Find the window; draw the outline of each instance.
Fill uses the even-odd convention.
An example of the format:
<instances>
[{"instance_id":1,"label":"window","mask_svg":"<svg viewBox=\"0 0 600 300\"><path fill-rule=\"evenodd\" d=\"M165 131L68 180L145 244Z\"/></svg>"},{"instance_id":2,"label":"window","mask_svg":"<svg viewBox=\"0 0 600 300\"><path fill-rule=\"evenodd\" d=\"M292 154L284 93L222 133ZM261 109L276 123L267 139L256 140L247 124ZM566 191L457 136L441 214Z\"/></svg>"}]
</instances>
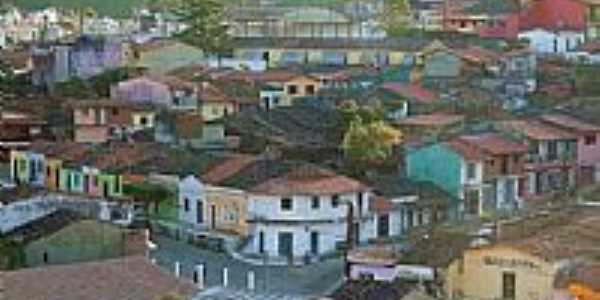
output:
<instances>
[{"instance_id":1,"label":"window","mask_svg":"<svg viewBox=\"0 0 600 300\"><path fill-rule=\"evenodd\" d=\"M510 272L505 272L504 274L503 272L502 293L503 299L515 299L516 289L516 281L515 274Z\"/></svg>"},{"instance_id":2,"label":"window","mask_svg":"<svg viewBox=\"0 0 600 300\"><path fill-rule=\"evenodd\" d=\"M311 205L312 209L319 209L320 207L320 200L319 196L313 196L311 201Z\"/></svg>"},{"instance_id":3,"label":"window","mask_svg":"<svg viewBox=\"0 0 600 300\"><path fill-rule=\"evenodd\" d=\"M280 203L280 207L282 211L289 211L293 210L293 202L291 198L283 198Z\"/></svg>"},{"instance_id":4,"label":"window","mask_svg":"<svg viewBox=\"0 0 600 300\"><path fill-rule=\"evenodd\" d=\"M362 192L358 192L357 194L358 204L358 213L360 217L362 214L364 202L364 196Z\"/></svg>"},{"instance_id":5,"label":"window","mask_svg":"<svg viewBox=\"0 0 600 300\"><path fill-rule=\"evenodd\" d=\"M468 163L467 166L467 178L470 180L472 180L476 178L476 164L474 163Z\"/></svg>"},{"instance_id":6,"label":"window","mask_svg":"<svg viewBox=\"0 0 600 300\"><path fill-rule=\"evenodd\" d=\"M112 108L112 113L113 115L117 115L119 113L119 109L117 108Z\"/></svg>"},{"instance_id":7,"label":"window","mask_svg":"<svg viewBox=\"0 0 600 300\"><path fill-rule=\"evenodd\" d=\"M278 96L274 96L273 99L273 103L274 105L278 105L280 101L280 97Z\"/></svg>"},{"instance_id":8,"label":"window","mask_svg":"<svg viewBox=\"0 0 600 300\"><path fill-rule=\"evenodd\" d=\"M595 145L597 141L596 140L596 135L587 135L584 137L584 141L585 145Z\"/></svg>"},{"instance_id":9,"label":"window","mask_svg":"<svg viewBox=\"0 0 600 300\"><path fill-rule=\"evenodd\" d=\"M140 123L142 126L146 126L148 122L147 118L144 116L142 117L140 117Z\"/></svg>"},{"instance_id":10,"label":"window","mask_svg":"<svg viewBox=\"0 0 600 300\"><path fill-rule=\"evenodd\" d=\"M549 141L548 144L547 148L548 154L548 159L550 160L554 160L558 159L558 149L557 142L555 141Z\"/></svg>"},{"instance_id":11,"label":"window","mask_svg":"<svg viewBox=\"0 0 600 300\"><path fill-rule=\"evenodd\" d=\"M339 195L336 194L332 196L332 206L333 208L337 208L339 205Z\"/></svg>"},{"instance_id":12,"label":"window","mask_svg":"<svg viewBox=\"0 0 600 300\"><path fill-rule=\"evenodd\" d=\"M189 200L188 198L184 198L184 211L187 212L190 210L189 204Z\"/></svg>"},{"instance_id":13,"label":"window","mask_svg":"<svg viewBox=\"0 0 600 300\"><path fill-rule=\"evenodd\" d=\"M315 86L313 85L307 85L306 88L306 94L309 95L314 95L315 93Z\"/></svg>"},{"instance_id":14,"label":"window","mask_svg":"<svg viewBox=\"0 0 600 300\"><path fill-rule=\"evenodd\" d=\"M287 88L288 94L291 95L296 95L298 92L298 87L295 85L289 85Z\"/></svg>"},{"instance_id":15,"label":"window","mask_svg":"<svg viewBox=\"0 0 600 300\"><path fill-rule=\"evenodd\" d=\"M49 177L51 176L51 169L48 165L48 167L46 167L46 176Z\"/></svg>"}]
</instances>

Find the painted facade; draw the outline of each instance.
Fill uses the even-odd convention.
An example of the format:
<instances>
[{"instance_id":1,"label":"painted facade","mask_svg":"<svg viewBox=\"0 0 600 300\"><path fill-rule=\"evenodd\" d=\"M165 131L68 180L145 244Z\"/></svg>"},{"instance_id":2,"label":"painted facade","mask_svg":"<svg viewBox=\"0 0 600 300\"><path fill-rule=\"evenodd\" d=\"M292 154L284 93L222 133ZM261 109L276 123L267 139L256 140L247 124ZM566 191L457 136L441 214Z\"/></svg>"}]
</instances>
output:
<instances>
[{"instance_id":1,"label":"painted facade","mask_svg":"<svg viewBox=\"0 0 600 300\"><path fill-rule=\"evenodd\" d=\"M555 276L559 265L510 247L496 246L487 248L467 250L462 257L452 263L448 269L446 284L446 291L451 299L511 299L520 300L551 299L554 289Z\"/></svg>"},{"instance_id":2,"label":"painted facade","mask_svg":"<svg viewBox=\"0 0 600 300\"><path fill-rule=\"evenodd\" d=\"M290 257L299 258L324 255L338 249L339 245L347 242L347 225L346 218L348 206L344 202L352 202L355 208L355 240L364 243L375 237L375 222L372 214L369 210L370 193L364 191L339 195L329 195L325 194L312 196L302 195L279 196L250 194L248 200L248 215L249 221L252 225L251 241L245 251L252 254L266 255L273 257Z\"/></svg>"},{"instance_id":3,"label":"painted facade","mask_svg":"<svg viewBox=\"0 0 600 300\"><path fill-rule=\"evenodd\" d=\"M142 77L120 82L111 89L111 98L117 100L125 101L140 104L148 104L166 107L173 110L189 110L193 111L197 110L198 101L197 94L197 89L190 83L178 83L169 84L170 80L176 80L168 78L156 79L150 77Z\"/></svg>"}]
</instances>

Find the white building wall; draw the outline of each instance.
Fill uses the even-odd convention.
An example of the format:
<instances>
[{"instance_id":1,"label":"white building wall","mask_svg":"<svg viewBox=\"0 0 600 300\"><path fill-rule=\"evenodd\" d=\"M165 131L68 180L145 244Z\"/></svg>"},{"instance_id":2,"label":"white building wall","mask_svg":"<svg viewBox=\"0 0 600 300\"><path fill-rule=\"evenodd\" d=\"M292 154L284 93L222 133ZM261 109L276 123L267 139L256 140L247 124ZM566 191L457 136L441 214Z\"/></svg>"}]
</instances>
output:
<instances>
[{"instance_id":1,"label":"white building wall","mask_svg":"<svg viewBox=\"0 0 600 300\"><path fill-rule=\"evenodd\" d=\"M188 176L179 183L178 188L178 203L180 208L179 211L179 220L189 229L200 229L206 224L206 214L205 191L203 184L194 176ZM203 203L203 211L199 212L204 216L204 223L198 223L198 203L199 201ZM188 202L188 208L186 211L186 198Z\"/></svg>"},{"instance_id":2,"label":"white building wall","mask_svg":"<svg viewBox=\"0 0 600 300\"><path fill-rule=\"evenodd\" d=\"M331 195L319 196L320 202L319 208L312 208L312 196L298 195L290 197L293 202L291 211L281 210L281 199L285 197L275 196L251 195L249 199L249 218L256 221L251 234L253 238L249 251L253 253L259 253L260 245L260 232L264 232L264 251L271 256L279 256L279 233L284 232L292 233L294 238L292 251L294 256L303 256L310 252L310 234L314 231L319 233L319 254L324 254L333 251L337 242L345 241L347 226L346 218L348 206L347 201L354 203L355 211L355 220L360 220L360 242L364 243L376 236L374 216L369 211L369 193L363 193L363 203L359 219L358 198L358 193L339 195L339 206L333 207Z\"/></svg>"},{"instance_id":3,"label":"white building wall","mask_svg":"<svg viewBox=\"0 0 600 300\"><path fill-rule=\"evenodd\" d=\"M583 44L585 37L583 32L566 31L552 32L541 29L536 29L519 33L518 38L521 39L526 39L530 41L530 49L538 53L557 54L564 54L568 52L575 51L578 45Z\"/></svg>"}]
</instances>

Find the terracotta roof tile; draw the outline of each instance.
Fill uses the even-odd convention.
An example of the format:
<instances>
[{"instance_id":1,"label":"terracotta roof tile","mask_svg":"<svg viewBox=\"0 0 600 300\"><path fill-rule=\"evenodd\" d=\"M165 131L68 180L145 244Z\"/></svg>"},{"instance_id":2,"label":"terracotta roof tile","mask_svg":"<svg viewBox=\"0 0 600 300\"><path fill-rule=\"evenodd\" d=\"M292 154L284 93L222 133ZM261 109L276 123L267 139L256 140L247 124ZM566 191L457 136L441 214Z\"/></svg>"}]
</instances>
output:
<instances>
[{"instance_id":1,"label":"terracotta roof tile","mask_svg":"<svg viewBox=\"0 0 600 300\"><path fill-rule=\"evenodd\" d=\"M465 135L458 138L459 141L463 141L475 146L484 151L493 155L498 155L520 153L525 153L529 150L526 145L514 142L497 134L493 133L485 133L487 134L471 135Z\"/></svg>"},{"instance_id":2,"label":"terracotta roof tile","mask_svg":"<svg viewBox=\"0 0 600 300\"><path fill-rule=\"evenodd\" d=\"M504 128L518 132L522 134L528 138L536 140L554 140L573 139L576 137L569 132L559 128L539 122L531 120L520 120L516 121L508 121L500 122L500 126Z\"/></svg>"},{"instance_id":3,"label":"terracotta roof tile","mask_svg":"<svg viewBox=\"0 0 600 300\"><path fill-rule=\"evenodd\" d=\"M257 160L257 157L249 155L238 155L212 168L202 176L203 180L210 184L218 184L239 172Z\"/></svg>"},{"instance_id":4,"label":"terracotta roof tile","mask_svg":"<svg viewBox=\"0 0 600 300\"><path fill-rule=\"evenodd\" d=\"M391 83L386 83L381 87L385 90L390 92L407 98L410 100L414 100L418 102L427 103L435 102L438 98L434 93L428 90L417 84L408 84L396 82L389 82Z\"/></svg>"},{"instance_id":5,"label":"terracotta roof tile","mask_svg":"<svg viewBox=\"0 0 600 300\"><path fill-rule=\"evenodd\" d=\"M358 181L312 165L302 165L294 169L285 175L268 180L250 189L251 192L262 194L277 195L315 195L327 194L325 195L340 194L361 191L367 189L367 186Z\"/></svg>"},{"instance_id":6,"label":"terracotta roof tile","mask_svg":"<svg viewBox=\"0 0 600 300\"><path fill-rule=\"evenodd\" d=\"M567 115L557 114L553 114L549 115L544 115L539 118L543 121L559 127L579 132L595 132L600 131L600 126L598 126L588 123Z\"/></svg>"},{"instance_id":7,"label":"terracotta roof tile","mask_svg":"<svg viewBox=\"0 0 600 300\"><path fill-rule=\"evenodd\" d=\"M530 5L522 12L519 21L519 30L524 31L539 28L549 30L570 30L583 31L586 27L586 9L585 5L578 1L572 0L540 0L536 1L532 1Z\"/></svg>"},{"instance_id":8,"label":"terracotta roof tile","mask_svg":"<svg viewBox=\"0 0 600 300\"><path fill-rule=\"evenodd\" d=\"M474 145L467 143L465 143L459 139L455 139L446 143L448 147L458 153L464 159L468 161L477 161L485 159L486 155L483 151Z\"/></svg>"},{"instance_id":9,"label":"terracotta roof tile","mask_svg":"<svg viewBox=\"0 0 600 300\"><path fill-rule=\"evenodd\" d=\"M156 299L171 293L186 297L192 297L197 291L192 284L178 280L154 266L143 257L136 256L120 259L107 260L98 262L84 263L36 268L10 272L5 272L0 275L3 281L3 295L6 299L17 300L70 300L123 299Z\"/></svg>"},{"instance_id":10,"label":"terracotta roof tile","mask_svg":"<svg viewBox=\"0 0 600 300\"><path fill-rule=\"evenodd\" d=\"M396 123L400 125L417 126L449 126L463 121L465 117L461 115L445 114L433 113L435 114L430 114L418 115L405 118Z\"/></svg>"}]
</instances>

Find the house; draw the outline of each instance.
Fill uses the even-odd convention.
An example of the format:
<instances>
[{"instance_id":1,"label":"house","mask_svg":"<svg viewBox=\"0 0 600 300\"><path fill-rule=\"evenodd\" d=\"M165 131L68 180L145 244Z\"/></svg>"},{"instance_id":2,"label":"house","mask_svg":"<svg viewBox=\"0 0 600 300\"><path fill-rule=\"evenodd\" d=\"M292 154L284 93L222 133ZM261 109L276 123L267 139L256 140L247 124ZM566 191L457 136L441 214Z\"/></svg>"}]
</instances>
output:
<instances>
[{"instance_id":1,"label":"house","mask_svg":"<svg viewBox=\"0 0 600 300\"><path fill-rule=\"evenodd\" d=\"M11 150L13 150L25 148L35 141L45 137L46 123L45 121L34 115L22 112L0 110L0 159L4 161L8 160Z\"/></svg>"},{"instance_id":2,"label":"house","mask_svg":"<svg viewBox=\"0 0 600 300\"><path fill-rule=\"evenodd\" d=\"M320 256L335 250L339 243L351 242L356 243L363 243L374 237L374 223L369 208L370 195L368 187L355 180L314 167L302 166L293 169L285 175L273 178L249 189L248 220L253 226L253 239L247 252L257 254L265 254L269 256L301 258L307 256ZM354 211L352 228L354 236L348 241L347 211Z\"/></svg>"},{"instance_id":3,"label":"house","mask_svg":"<svg viewBox=\"0 0 600 300\"><path fill-rule=\"evenodd\" d=\"M528 178L528 185L525 191L527 195L532 196L541 195L566 189L575 187L576 181L577 143L577 138L574 134L556 127L531 120L518 120L514 121L506 121L498 123L498 128L518 139L529 148L525 168Z\"/></svg>"},{"instance_id":4,"label":"house","mask_svg":"<svg viewBox=\"0 0 600 300\"><path fill-rule=\"evenodd\" d=\"M370 179L369 182L373 188L373 195L371 201L371 210L376 214L376 226L377 238L384 239L394 237L403 236L413 229L419 227L437 223L445 220L451 211L453 203L455 199L430 182L420 182L411 180L397 176L386 178L382 176L378 178Z\"/></svg>"},{"instance_id":5,"label":"house","mask_svg":"<svg viewBox=\"0 0 600 300\"><path fill-rule=\"evenodd\" d=\"M383 84L380 88L384 94L383 93L383 98L394 97L394 99L390 101L384 101L384 105L388 102L396 102L396 109L390 113L389 118L398 121L408 116L413 110L417 110L421 107L425 107L432 104L436 103L439 98L435 93L415 83L389 82Z\"/></svg>"},{"instance_id":6,"label":"house","mask_svg":"<svg viewBox=\"0 0 600 300\"><path fill-rule=\"evenodd\" d=\"M79 263L41 268L27 269L2 273L4 287L3 296L13 300L41 300L56 299L57 294L62 300L123 299L156 299L170 294L188 298L194 297L198 290L193 284L173 277L148 261L147 259L141 256L133 256L119 259L112 259L95 262ZM65 284L71 288L63 288Z\"/></svg>"},{"instance_id":7,"label":"house","mask_svg":"<svg viewBox=\"0 0 600 300\"><path fill-rule=\"evenodd\" d=\"M109 150L79 143L65 143L61 144L49 143L36 143L27 151L11 151L11 177L14 182L45 188L51 191L66 193L82 194L93 197L112 198L123 198L123 182L121 174L114 171L119 167L131 167L136 160L144 159L140 149L145 146L141 144L136 147L130 146L114 146Z\"/></svg>"},{"instance_id":8,"label":"house","mask_svg":"<svg viewBox=\"0 0 600 300\"><path fill-rule=\"evenodd\" d=\"M543 0L541 1L533 1L521 13L519 20L519 28L518 39L523 40L528 40L530 49L538 53L549 54L564 54L575 50L581 44L585 42L586 22L586 7L582 2L571 0Z\"/></svg>"},{"instance_id":9,"label":"house","mask_svg":"<svg viewBox=\"0 0 600 300\"><path fill-rule=\"evenodd\" d=\"M247 193L243 190L234 187L219 185L222 181L240 171L256 160L251 156L241 155L231 157L209 169L200 178L190 175L181 181L179 187L179 205L184 207L179 213L179 217L185 225L184 230L194 232L211 231L237 235L245 238L250 234L249 230Z\"/></svg>"},{"instance_id":10,"label":"house","mask_svg":"<svg viewBox=\"0 0 600 300\"><path fill-rule=\"evenodd\" d=\"M202 117L196 113L162 113L157 116L154 132L154 141L163 144L174 144L191 147L197 149L231 149L236 148L239 144L239 140L236 136L226 134L224 122L219 120L211 121L204 121Z\"/></svg>"},{"instance_id":11,"label":"house","mask_svg":"<svg viewBox=\"0 0 600 300\"><path fill-rule=\"evenodd\" d=\"M578 171L578 184L583 184L593 182L598 182L600 178L595 178L594 175L600 167L600 127L586 122L572 116L561 114L550 114L539 117L541 121L548 124L568 131L577 137L577 154L576 152Z\"/></svg>"},{"instance_id":12,"label":"house","mask_svg":"<svg viewBox=\"0 0 600 300\"><path fill-rule=\"evenodd\" d=\"M477 135L460 136L446 143L439 143L415 149L410 149L406 157L406 170L408 178L420 181L430 181L460 201L456 206L455 215L479 215L484 211L490 213L506 210L514 210L521 207L521 188L524 184L525 179L523 165L525 159L526 147L506 139L496 134L489 133Z\"/></svg>"},{"instance_id":13,"label":"house","mask_svg":"<svg viewBox=\"0 0 600 300\"><path fill-rule=\"evenodd\" d=\"M374 10L363 8L361 12L359 7L333 7L318 4L313 6L282 7L274 6L237 6L229 12L229 22L230 34L235 38L243 39L254 38L299 38L334 39L355 39L376 40L385 38L386 32L379 27L379 23L376 19L377 12L383 10L381 6ZM261 10L260 14L256 14L256 10Z\"/></svg>"},{"instance_id":14,"label":"house","mask_svg":"<svg viewBox=\"0 0 600 300\"><path fill-rule=\"evenodd\" d=\"M120 82L111 88L111 99L124 101L136 104L147 104L179 111L196 111L198 108L198 89L194 83L180 79L173 76L151 75L132 79Z\"/></svg>"},{"instance_id":15,"label":"house","mask_svg":"<svg viewBox=\"0 0 600 300\"><path fill-rule=\"evenodd\" d=\"M428 114L409 116L394 122L393 125L399 128L403 133L408 141L422 140L426 140L430 139L437 140L453 133L462 128L464 121L464 116L454 114L434 113L432 114Z\"/></svg>"},{"instance_id":16,"label":"house","mask_svg":"<svg viewBox=\"0 0 600 300\"><path fill-rule=\"evenodd\" d=\"M130 44L126 41L118 37L103 38L84 36L70 42L56 42L46 45L34 48L32 52L32 60L33 66L32 81L35 86L47 88L52 88L55 83L66 81L73 77L77 77L83 79L87 79L103 72L107 70L125 66L133 53Z\"/></svg>"},{"instance_id":17,"label":"house","mask_svg":"<svg viewBox=\"0 0 600 300\"><path fill-rule=\"evenodd\" d=\"M600 2L593 0L580 1L585 5L586 15L586 33L585 33L587 41L592 41L597 40L600 36Z\"/></svg>"},{"instance_id":18,"label":"house","mask_svg":"<svg viewBox=\"0 0 600 300\"><path fill-rule=\"evenodd\" d=\"M173 70L190 65L195 65L202 61L204 54L200 49L172 40L156 39L141 44L137 44L132 47L133 55L133 59L130 64L138 67L145 68L151 74L165 74Z\"/></svg>"},{"instance_id":19,"label":"house","mask_svg":"<svg viewBox=\"0 0 600 300\"><path fill-rule=\"evenodd\" d=\"M556 285L557 290L555 299L558 300L565 295L574 299L590 300L600 296L600 286L597 279L600 274L600 266L598 263L582 264L574 267L570 270L566 271L563 277L559 279Z\"/></svg>"},{"instance_id":20,"label":"house","mask_svg":"<svg viewBox=\"0 0 600 300\"><path fill-rule=\"evenodd\" d=\"M201 87L198 92L199 105L202 118L207 121L213 121L236 113L240 111L240 105L234 98L229 95L222 89L214 84L207 82L203 82Z\"/></svg>"},{"instance_id":21,"label":"house","mask_svg":"<svg viewBox=\"0 0 600 300\"><path fill-rule=\"evenodd\" d=\"M318 78L314 78L310 76L301 75L290 79L283 83L283 89L285 94L283 101L287 106L292 105L296 99L303 97L307 97L316 96L318 92L321 88L321 83Z\"/></svg>"},{"instance_id":22,"label":"house","mask_svg":"<svg viewBox=\"0 0 600 300\"><path fill-rule=\"evenodd\" d=\"M499 237L496 243L468 249L448 267L445 285L445 290L450 299L497 298L521 300L528 299L562 299L553 297L557 288L564 288L554 286L567 274L579 263L594 264L594 249L600 240L597 234L598 226L597 210L587 207L546 214L539 214L515 221L511 221L500 224Z\"/></svg>"},{"instance_id":23,"label":"house","mask_svg":"<svg viewBox=\"0 0 600 300\"><path fill-rule=\"evenodd\" d=\"M20 243L23 250L25 267L40 267L48 265L67 264L77 262L90 261L136 255L145 255L147 248L147 236L143 231L123 229L109 224L101 224L93 220L86 220L74 212L63 210L57 210L47 215L32 221L5 233L5 238ZM101 244L94 243L99 240L103 240Z\"/></svg>"},{"instance_id":24,"label":"house","mask_svg":"<svg viewBox=\"0 0 600 300\"><path fill-rule=\"evenodd\" d=\"M111 100L90 100L88 101L80 101L72 104L73 113L74 137L74 141L82 143L102 143L112 139L121 139L133 132L154 127L156 113L152 107Z\"/></svg>"},{"instance_id":25,"label":"house","mask_svg":"<svg viewBox=\"0 0 600 300\"><path fill-rule=\"evenodd\" d=\"M205 222L204 226L218 230L242 233L247 239L241 251L248 255L266 255L272 258L291 259L299 262L303 258L318 257L334 251L344 242L365 243L375 237L373 214L370 210L370 189L360 182L306 163L265 158L257 159L251 157L241 156L218 165L203 176L214 187L207 187L208 202L199 206L207 211L193 213L190 201L190 212ZM348 211L353 211L352 220L352 240L348 241ZM200 186L197 181L190 184L196 187L194 195ZM185 201L180 204L185 208Z\"/></svg>"}]
</instances>

